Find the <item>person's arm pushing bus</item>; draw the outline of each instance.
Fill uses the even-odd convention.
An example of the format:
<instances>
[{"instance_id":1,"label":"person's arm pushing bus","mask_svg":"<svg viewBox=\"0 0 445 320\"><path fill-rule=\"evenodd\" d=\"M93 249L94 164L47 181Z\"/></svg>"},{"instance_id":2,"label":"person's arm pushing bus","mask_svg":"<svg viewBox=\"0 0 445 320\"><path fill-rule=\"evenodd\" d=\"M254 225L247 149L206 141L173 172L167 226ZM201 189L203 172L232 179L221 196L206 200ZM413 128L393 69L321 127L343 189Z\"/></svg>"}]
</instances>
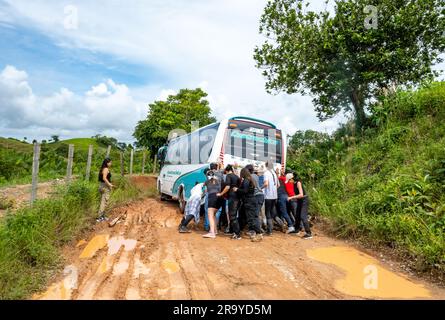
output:
<instances>
[{"instance_id":1,"label":"person's arm pushing bus","mask_svg":"<svg viewBox=\"0 0 445 320\"><path fill-rule=\"evenodd\" d=\"M301 199L305 197L304 194L301 182L299 181L297 182L297 186L299 193L299 194L289 198L289 200L296 199Z\"/></svg>"}]
</instances>

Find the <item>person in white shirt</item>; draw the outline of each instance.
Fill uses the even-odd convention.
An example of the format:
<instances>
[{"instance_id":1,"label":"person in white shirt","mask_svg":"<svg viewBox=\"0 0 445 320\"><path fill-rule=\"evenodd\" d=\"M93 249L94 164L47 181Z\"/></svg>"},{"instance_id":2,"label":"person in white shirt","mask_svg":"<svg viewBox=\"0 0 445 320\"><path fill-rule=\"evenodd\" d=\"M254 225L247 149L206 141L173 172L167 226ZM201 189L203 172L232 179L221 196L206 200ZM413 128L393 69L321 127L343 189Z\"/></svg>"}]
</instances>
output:
<instances>
[{"instance_id":1,"label":"person in white shirt","mask_svg":"<svg viewBox=\"0 0 445 320\"><path fill-rule=\"evenodd\" d=\"M271 235L273 230L273 219L276 215L276 205L278 197L278 191L277 193L278 183L278 178L273 168L273 164L267 161L266 166L266 170L264 173L264 183L262 188L263 190L265 201L265 212L267 220L267 230L266 235Z\"/></svg>"},{"instance_id":2,"label":"person in white shirt","mask_svg":"<svg viewBox=\"0 0 445 320\"><path fill-rule=\"evenodd\" d=\"M200 213L201 203L204 193L203 191L204 187L204 183L197 183L191 191L191 195L186 205L185 209L184 216L179 227L179 233L187 233L191 232L187 229L187 225L194 219L196 224L198 224L200 219Z\"/></svg>"}]
</instances>

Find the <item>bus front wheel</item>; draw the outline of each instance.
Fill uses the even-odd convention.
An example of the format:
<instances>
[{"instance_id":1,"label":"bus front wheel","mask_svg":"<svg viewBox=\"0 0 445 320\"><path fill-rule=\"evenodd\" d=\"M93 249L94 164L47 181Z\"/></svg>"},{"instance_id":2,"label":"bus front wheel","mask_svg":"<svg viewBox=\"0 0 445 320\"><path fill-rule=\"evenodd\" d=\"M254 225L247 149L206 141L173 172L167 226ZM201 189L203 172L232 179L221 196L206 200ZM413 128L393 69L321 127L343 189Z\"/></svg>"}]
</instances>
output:
<instances>
[{"instance_id":1,"label":"bus front wheel","mask_svg":"<svg viewBox=\"0 0 445 320\"><path fill-rule=\"evenodd\" d=\"M160 201L166 201L167 199L166 195L163 193L162 193L161 189L161 185L162 184L158 183L158 194L160 197Z\"/></svg>"},{"instance_id":2,"label":"bus front wheel","mask_svg":"<svg viewBox=\"0 0 445 320\"><path fill-rule=\"evenodd\" d=\"M186 204L186 202L184 198L184 190L181 190L181 191L179 195L179 204L180 212L183 213L184 213Z\"/></svg>"}]
</instances>

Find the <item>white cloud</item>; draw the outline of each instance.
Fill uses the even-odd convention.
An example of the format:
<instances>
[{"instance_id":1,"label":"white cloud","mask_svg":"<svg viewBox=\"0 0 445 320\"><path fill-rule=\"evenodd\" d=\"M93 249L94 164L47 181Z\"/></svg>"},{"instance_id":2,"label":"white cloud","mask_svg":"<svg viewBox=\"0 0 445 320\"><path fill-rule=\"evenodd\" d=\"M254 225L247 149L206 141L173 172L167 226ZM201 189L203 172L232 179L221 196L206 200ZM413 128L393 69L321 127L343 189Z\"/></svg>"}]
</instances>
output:
<instances>
[{"instance_id":1,"label":"white cloud","mask_svg":"<svg viewBox=\"0 0 445 320\"><path fill-rule=\"evenodd\" d=\"M0 136L26 136L30 139L47 139L49 134L56 134L60 132L63 137L81 137L90 136L99 133L104 134L108 133L124 141L130 141L137 121L146 116L145 103L134 99L128 87L122 84L117 84L110 79L93 87L83 95L77 95L65 88L48 96L41 96L35 95L28 82L28 76L26 72L17 69L13 66L7 66L0 74Z\"/></svg>"},{"instance_id":2,"label":"white cloud","mask_svg":"<svg viewBox=\"0 0 445 320\"><path fill-rule=\"evenodd\" d=\"M172 89L163 89L159 95L157 96L156 101L166 101L169 96L172 95L176 95L177 93L178 92Z\"/></svg>"},{"instance_id":3,"label":"white cloud","mask_svg":"<svg viewBox=\"0 0 445 320\"><path fill-rule=\"evenodd\" d=\"M156 99L162 100L184 88L204 88L209 94L208 98L215 115L219 118L236 115L244 115L261 118L274 122L291 134L298 129L332 130L336 125L336 120L324 123L318 122L310 99L306 97L282 95L274 96L267 94L264 89L265 82L253 59L253 48L264 40L258 33L259 20L267 1L250 0L200 1L170 0L132 1L131 5L120 1L101 2L82 0L74 1L8 0L8 21L37 29L50 37L61 46L108 54L131 63L154 67L170 78L173 83L167 84L170 89L163 89L164 85L153 83L147 84L149 90L144 93L145 88L129 88L122 84L117 85L109 81L96 85L83 96L70 95L69 90L57 93L50 97L35 97L26 81L21 90L31 90L26 99L44 100L48 105L59 111L40 122L35 118L32 123L36 125L49 125L55 123L60 127L71 126L94 130L97 125L99 130L109 127L119 131L121 136L130 137L127 133L139 118L145 117L146 104ZM78 28L74 30L64 29L65 14L64 7L73 4L78 8ZM324 0L319 0L314 7L323 7ZM62 113L60 108L76 111ZM66 116L65 122L59 121ZM17 106L18 115L21 109ZM55 106L57 99L59 107Z\"/></svg>"}]
</instances>

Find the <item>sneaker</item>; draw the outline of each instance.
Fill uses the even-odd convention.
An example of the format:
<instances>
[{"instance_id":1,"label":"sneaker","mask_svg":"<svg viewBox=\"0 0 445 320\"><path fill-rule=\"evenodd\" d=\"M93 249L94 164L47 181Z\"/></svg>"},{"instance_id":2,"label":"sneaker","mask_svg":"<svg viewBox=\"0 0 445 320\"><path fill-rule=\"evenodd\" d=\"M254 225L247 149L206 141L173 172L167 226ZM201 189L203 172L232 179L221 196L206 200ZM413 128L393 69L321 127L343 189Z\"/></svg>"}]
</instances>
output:
<instances>
[{"instance_id":1,"label":"sneaker","mask_svg":"<svg viewBox=\"0 0 445 320\"><path fill-rule=\"evenodd\" d=\"M179 232L182 233L191 233L191 231L186 228L188 227L182 226L179 228Z\"/></svg>"},{"instance_id":2,"label":"sneaker","mask_svg":"<svg viewBox=\"0 0 445 320\"><path fill-rule=\"evenodd\" d=\"M212 239L216 238L216 235L214 233L208 233L202 236L205 238L214 238Z\"/></svg>"},{"instance_id":3,"label":"sneaker","mask_svg":"<svg viewBox=\"0 0 445 320\"><path fill-rule=\"evenodd\" d=\"M294 227L290 227L288 228L286 233L289 234L295 232L295 228Z\"/></svg>"},{"instance_id":4,"label":"sneaker","mask_svg":"<svg viewBox=\"0 0 445 320\"><path fill-rule=\"evenodd\" d=\"M103 221L109 221L109 217L105 216L103 216Z\"/></svg>"},{"instance_id":5,"label":"sneaker","mask_svg":"<svg viewBox=\"0 0 445 320\"><path fill-rule=\"evenodd\" d=\"M312 234L305 234L303 237L303 239L312 239L313 238Z\"/></svg>"},{"instance_id":6,"label":"sneaker","mask_svg":"<svg viewBox=\"0 0 445 320\"><path fill-rule=\"evenodd\" d=\"M272 236L272 232L268 232L268 231L264 234L267 236Z\"/></svg>"},{"instance_id":7,"label":"sneaker","mask_svg":"<svg viewBox=\"0 0 445 320\"><path fill-rule=\"evenodd\" d=\"M256 232L252 230L244 232L245 235L249 237L251 237L256 234Z\"/></svg>"},{"instance_id":8,"label":"sneaker","mask_svg":"<svg viewBox=\"0 0 445 320\"><path fill-rule=\"evenodd\" d=\"M288 232L288 234L298 234L299 232L299 231L294 229L293 231Z\"/></svg>"},{"instance_id":9,"label":"sneaker","mask_svg":"<svg viewBox=\"0 0 445 320\"><path fill-rule=\"evenodd\" d=\"M99 216L96 220L97 223L103 222L104 221L102 215L100 218Z\"/></svg>"},{"instance_id":10,"label":"sneaker","mask_svg":"<svg viewBox=\"0 0 445 320\"><path fill-rule=\"evenodd\" d=\"M230 227L227 227L224 232L224 234L231 234L230 231Z\"/></svg>"},{"instance_id":11,"label":"sneaker","mask_svg":"<svg viewBox=\"0 0 445 320\"><path fill-rule=\"evenodd\" d=\"M234 234L233 235L231 239L234 240L241 240L242 239L241 236Z\"/></svg>"},{"instance_id":12,"label":"sneaker","mask_svg":"<svg viewBox=\"0 0 445 320\"><path fill-rule=\"evenodd\" d=\"M256 235L252 238L251 239L252 242L259 242L263 240L263 238L262 234L254 234Z\"/></svg>"}]
</instances>

